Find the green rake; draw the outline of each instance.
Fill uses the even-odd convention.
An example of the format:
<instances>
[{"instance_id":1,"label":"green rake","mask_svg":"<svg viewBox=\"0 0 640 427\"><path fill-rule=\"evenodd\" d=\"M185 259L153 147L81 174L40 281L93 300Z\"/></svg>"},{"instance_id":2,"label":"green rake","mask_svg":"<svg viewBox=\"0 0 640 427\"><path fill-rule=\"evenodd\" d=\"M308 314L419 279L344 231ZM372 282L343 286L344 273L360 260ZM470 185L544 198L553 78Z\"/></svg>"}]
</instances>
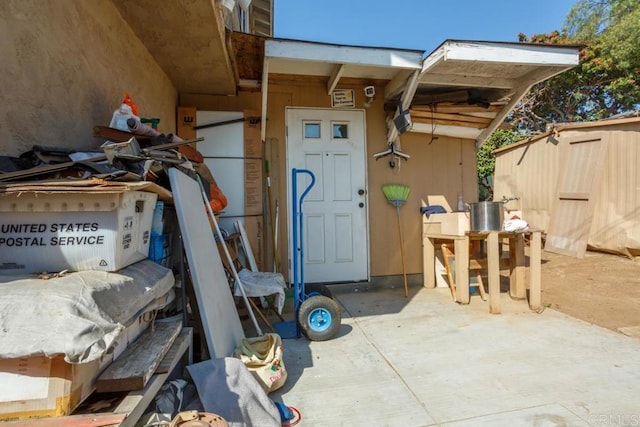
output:
<instances>
[{"instance_id":1,"label":"green rake","mask_svg":"<svg viewBox=\"0 0 640 427\"><path fill-rule=\"evenodd\" d=\"M408 297L408 287L407 282L405 260L403 240L400 218L400 206L405 203L409 194L410 190L408 186L399 184L388 184L382 186L382 190L389 203L390 203L396 207L397 219L401 253L405 297Z\"/></svg>"}]
</instances>

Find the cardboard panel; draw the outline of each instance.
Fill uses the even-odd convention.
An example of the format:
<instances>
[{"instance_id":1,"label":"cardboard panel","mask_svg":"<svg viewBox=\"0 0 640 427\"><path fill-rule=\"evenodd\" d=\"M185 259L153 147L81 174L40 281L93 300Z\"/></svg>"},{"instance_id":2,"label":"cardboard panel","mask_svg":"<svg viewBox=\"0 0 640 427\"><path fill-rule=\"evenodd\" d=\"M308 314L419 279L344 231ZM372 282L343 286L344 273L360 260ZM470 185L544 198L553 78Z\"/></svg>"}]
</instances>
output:
<instances>
[{"instance_id":1,"label":"cardboard panel","mask_svg":"<svg viewBox=\"0 0 640 427\"><path fill-rule=\"evenodd\" d=\"M177 134L180 138L185 139L192 139L196 138L196 131L194 128L197 124L197 119L196 115L197 111L195 107L178 107L177 112L177 121L176 125L177 129Z\"/></svg>"},{"instance_id":2,"label":"cardboard panel","mask_svg":"<svg viewBox=\"0 0 640 427\"><path fill-rule=\"evenodd\" d=\"M259 113L251 110L244 111L244 157L249 158L263 158L263 150L261 138L261 129L259 117L260 117Z\"/></svg>"},{"instance_id":3,"label":"cardboard panel","mask_svg":"<svg viewBox=\"0 0 640 427\"><path fill-rule=\"evenodd\" d=\"M244 180L245 184L244 189L244 215L262 215L263 211L263 164L262 160L254 159L244 159Z\"/></svg>"}]
</instances>

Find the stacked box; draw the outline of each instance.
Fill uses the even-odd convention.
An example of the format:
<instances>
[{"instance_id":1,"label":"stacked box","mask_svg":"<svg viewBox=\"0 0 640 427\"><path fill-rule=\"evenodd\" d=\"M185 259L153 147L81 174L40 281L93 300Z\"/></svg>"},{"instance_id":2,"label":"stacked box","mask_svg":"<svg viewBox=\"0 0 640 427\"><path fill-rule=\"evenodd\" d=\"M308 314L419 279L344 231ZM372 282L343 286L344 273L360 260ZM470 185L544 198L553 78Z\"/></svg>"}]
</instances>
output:
<instances>
[{"instance_id":1,"label":"stacked box","mask_svg":"<svg viewBox=\"0 0 640 427\"><path fill-rule=\"evenodd\" d=\"M149 192L135 191L94 191L46 192L30 191L0 195L0 274L28 274L36 272L47 272L97 270L114 272L146 258L149 252L150 232L157 195Z\"/></svg>"}]
</instances>

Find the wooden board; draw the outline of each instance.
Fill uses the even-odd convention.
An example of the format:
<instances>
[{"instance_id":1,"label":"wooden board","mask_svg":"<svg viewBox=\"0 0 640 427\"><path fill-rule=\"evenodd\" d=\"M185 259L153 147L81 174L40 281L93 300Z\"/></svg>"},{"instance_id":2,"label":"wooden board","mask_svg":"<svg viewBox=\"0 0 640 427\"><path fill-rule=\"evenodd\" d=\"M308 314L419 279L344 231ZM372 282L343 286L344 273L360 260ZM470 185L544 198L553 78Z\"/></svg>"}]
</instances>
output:
<instances>
[{"instance_id":1,"label":"wooden board","mask_svg":"<svg viewBox=\"0 0 640 427\"><path fill-rule=\"evenodd\" d=\"M567 160L560 175L557 187L557 193L546 239L545 250L560 254L582 258L585 254L594 211L596 193L602 176L603 167L607 153L607 146L603 133L595 133L571 138L568 142Z\"/></svg>"},{"instance_id":2,"label":"wooden board","mask_svg":"<svg viewBox=\"0 0 640 427\"><path fill-rule=\"evenodd\" d=\"M136 425L169 377L169 373L176 367L181 360L189 365L193 363L191 351L193 340L193 332L191 328L184 328L177 338L167 354L161 365L166 365L165 373L156 372L152 377L144 389L129 392L113 411L114 414L126 414L126 418L118 427L132 427Z\"/></svg>"},{"instance_id":3,"label":"wooden board","mask_svg":"<svg viewBox=\"0 0 640 427\"><path fill-rule=\"evenodd\" d=\"M208 219L199 184L179 170L171 168L169 174L178 219L201 319L210 356L217 358L230 356L236 347L245 336L227 279Z\"/></svg>"},{"instance_id":4,"label":"wooden board","mask_svg":"<svg viewBox=\"0 0 640 427\"><path fill-rule=\"evenodd\" d=\"M143 335L125 350L121 357L113 363L101 374L96 383L96 391L101 392L113 392L139 390L144 388L151 377L182 329L182 322L158 323L146 330Z\"/></svg>"}]
</instances>

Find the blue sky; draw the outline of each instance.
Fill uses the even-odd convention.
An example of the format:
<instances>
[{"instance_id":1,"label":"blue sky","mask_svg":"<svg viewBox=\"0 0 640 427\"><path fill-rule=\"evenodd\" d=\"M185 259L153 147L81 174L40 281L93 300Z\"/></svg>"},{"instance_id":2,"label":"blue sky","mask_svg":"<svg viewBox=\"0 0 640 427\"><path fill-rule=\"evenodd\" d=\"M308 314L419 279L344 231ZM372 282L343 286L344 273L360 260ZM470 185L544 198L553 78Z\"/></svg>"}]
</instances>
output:
<instances>
[{"instance_id":1,"label":"blue sky","mask_svg":"<svg viewBox=\"0 0 640 427\"><path fill-rule=\"evenodd\" d=\"M447 39L517 42L519 32L529 35L545 33L561 28L568 13L577 0L385 0L274 0L274 37L352 45L417 49L429 53Z\"/></svg>"}]
</instances>

